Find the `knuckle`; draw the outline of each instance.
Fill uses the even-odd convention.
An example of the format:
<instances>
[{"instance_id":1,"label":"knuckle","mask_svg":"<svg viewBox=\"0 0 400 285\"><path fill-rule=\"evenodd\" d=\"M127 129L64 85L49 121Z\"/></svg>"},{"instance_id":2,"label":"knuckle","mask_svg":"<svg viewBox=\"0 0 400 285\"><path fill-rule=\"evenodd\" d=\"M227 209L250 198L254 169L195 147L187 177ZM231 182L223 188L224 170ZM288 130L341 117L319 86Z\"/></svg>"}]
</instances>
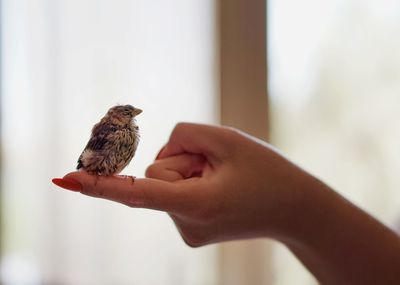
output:
<instances>
[{"instance_id":1,"label":"knuckle","mask_svg":"<svg viewBox=\"0 0 400 285\"><path fill-rule=\"evenodd\" d=\"M158 164L154 163L147 167L146 171L145 172L145 176L149 178L157 178L159 174L160 170L159 171L160 166L159 168Z\"/></svg>"},{"instance_id":2,"label":"knuckle","mask_svg":"<svg viewBox=\"0 0 400 285\"><path fill-rule=\"evenodd\" d=\"M179 129L177 130L181 129L185 129L190 125L192 124L185 122L178 122L175 127L174 129L176 130Z\"/></svg>"},{"instance_id":3,"label":"knuckle","mask_svg":"<svg viewBox=\"0 0 400 285\"><path fill-rule=\"evenodd\" d=\"M171 134L171 137L174 137L178 135L183 132L185 132L191 124L186 122L180 122L176 124Z\"/></svg>"}]
</instances>

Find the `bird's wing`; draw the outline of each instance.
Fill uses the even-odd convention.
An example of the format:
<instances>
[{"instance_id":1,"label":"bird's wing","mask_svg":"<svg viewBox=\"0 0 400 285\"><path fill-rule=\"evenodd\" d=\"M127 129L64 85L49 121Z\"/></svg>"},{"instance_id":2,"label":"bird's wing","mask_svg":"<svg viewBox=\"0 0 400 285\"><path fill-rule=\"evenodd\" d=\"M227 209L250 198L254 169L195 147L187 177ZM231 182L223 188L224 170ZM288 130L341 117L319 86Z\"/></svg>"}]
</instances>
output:
<instances>
[{"instance_id":1,"label":"bird's wing","mask_svg":"<svg viewBox=\"0 0 400 285\"><path fill-rule=\"evenodd\" d=\"M87 144L79 158L78 161L77 169L79 169L83 167L82 158L83 153L87 150L98 151L102 150L106 144L111 142L112 143L113 138L109 136L111 136L117 131L118 127L114 125L98 124L96 124L93 128L91 137L90 138Z\"/></svg>"},{"instance_id":2,"label":"bird's wing","mask_svg":"<svg viewBox=\"0 0 400 285\"><path fill-rule=\"evenodd\" d=\"M102 150L105 144L109 142L107 134L103 134L96 136L92 136L86 146L85 149L88 149L96 151Z\"/></svg>"}]
</instances>

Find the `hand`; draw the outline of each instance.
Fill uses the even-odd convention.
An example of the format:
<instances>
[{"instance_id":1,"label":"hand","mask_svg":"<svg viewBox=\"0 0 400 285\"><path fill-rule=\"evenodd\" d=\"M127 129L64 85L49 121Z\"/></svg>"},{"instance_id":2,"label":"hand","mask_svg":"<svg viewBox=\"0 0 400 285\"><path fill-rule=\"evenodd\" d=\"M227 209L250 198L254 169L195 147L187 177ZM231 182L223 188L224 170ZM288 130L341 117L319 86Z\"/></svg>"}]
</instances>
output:
<instances>
[{"instance_id":1,"label":"hand","mask_svg":"<svg viewBox=\"0 0 400 285\"><path fill-rule=\"evenodd\" d=\"M288 235L291 227L301 209L302 203L298 200L304 196L298 194L296 190L300 185L308 185L311 177L291 163L265 143L231 128L181 123L173 131L168 142L159 154L158 158L146 171L147 179L135 179L135 183L127 176L95 177L82 172L69 173L64 179L79 181L82 186L81 193L116 201L132 207L141 207L166 211L174 221L187 245L198 246L221 241L257 237L268 237L283 238Z\"/></svg>"},{"instance_id":2,"label":"hand","mask_svg":"<svg viewBox=\"0 0 400 285\"><path fill-rule=\"evenodd\" d=\"M70 173L63 178L53 180L57 185L88 195L107 199L122 203L132 207L140 207L165 211L169 213L187 244L194 247L222 241L256 237L271 237L284 243L315 276L321 284L400 284L400 238L392 231L363 211L355 206L324 184L290 162L267 144L234 129L194 124L182 123L175 127L166 146L162 149L155 162L148 167L146 174L148 178L136 179L129 176L117 176L107 177L90 175L83 171Z\"/></svg>"},{"instance_id":3,"label":"hand","mask_svg":"<svg viewBox=\"0 0 400 285\"><path fill-rule=\"evenodd\" d=\"M145 176L175 183L181 189L177 191L183 198L170 214L187 243L193 246L229 240L258 237L271 237L282 239L290 233L292 223L301 211L300 199L305 195L297 195L296 191L300 185L308 185L315 180L275 151L268 144L241 132L235 129L194 124L179 124L172 133L168 143L161 151L156 161L148 168Z\"/></svg>"},{"instance_id":4,"label":"hand","mask_svg":"<svg viewBox=\"0 0 400 285\"><path fill-rule=\"evenodd\" d=\"M282 242L303 262L322 284L400 284L400 275L398 271L400 264L400 239L396 234L342 197L323 183L290 162L267 144L236 130L225 128L191 124L179 124L174 130L167 144L160 154L158 160L147 169L147 177L168 181L175 184L180 198L170 213L182 235L189 245L195 246L227 240L256 237L271 237Z\"/></svg>"}]
</instances>

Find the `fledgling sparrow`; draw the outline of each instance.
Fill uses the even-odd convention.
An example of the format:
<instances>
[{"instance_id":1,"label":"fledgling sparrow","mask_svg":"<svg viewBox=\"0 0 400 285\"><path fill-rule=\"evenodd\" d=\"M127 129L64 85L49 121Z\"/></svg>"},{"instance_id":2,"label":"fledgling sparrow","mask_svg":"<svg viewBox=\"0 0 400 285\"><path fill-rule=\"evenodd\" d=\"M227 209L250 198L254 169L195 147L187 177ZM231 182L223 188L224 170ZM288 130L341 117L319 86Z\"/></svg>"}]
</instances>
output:
<instances>
[{"instance_id":1,"label":"fledgling sparrow","mask_svg":"<svg viewBox=\"0 0 400 285\"><path fill-rule=\"evenodd\" d=\"M89 173L106 176L117 174L123 170L129 163L135 154L139 139L139 129L134 118L143 111L130 105L118 105L109 109L106 115L93 127L90 139L78 160L77 169L82 169Z\"/></svg>"}]
</instances>

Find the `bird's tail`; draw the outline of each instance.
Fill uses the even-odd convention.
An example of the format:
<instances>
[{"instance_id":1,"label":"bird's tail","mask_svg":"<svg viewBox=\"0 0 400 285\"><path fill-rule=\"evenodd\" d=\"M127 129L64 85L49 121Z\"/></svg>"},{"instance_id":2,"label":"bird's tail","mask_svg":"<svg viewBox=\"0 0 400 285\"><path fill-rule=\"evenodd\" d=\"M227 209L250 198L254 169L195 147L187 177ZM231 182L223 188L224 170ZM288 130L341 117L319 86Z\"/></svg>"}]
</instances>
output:
<instances>
[{"instance_id":1,"label":"bird's tail","mask_svg":"<svg viewBox=\"0 0 400 285\"><path fill-rule=\"evenodd\" d=\"M82 168L83 166L83 164L80 158L78 161L77 168L76 169L78 170Z\"/></svg>"}]
</instances>

